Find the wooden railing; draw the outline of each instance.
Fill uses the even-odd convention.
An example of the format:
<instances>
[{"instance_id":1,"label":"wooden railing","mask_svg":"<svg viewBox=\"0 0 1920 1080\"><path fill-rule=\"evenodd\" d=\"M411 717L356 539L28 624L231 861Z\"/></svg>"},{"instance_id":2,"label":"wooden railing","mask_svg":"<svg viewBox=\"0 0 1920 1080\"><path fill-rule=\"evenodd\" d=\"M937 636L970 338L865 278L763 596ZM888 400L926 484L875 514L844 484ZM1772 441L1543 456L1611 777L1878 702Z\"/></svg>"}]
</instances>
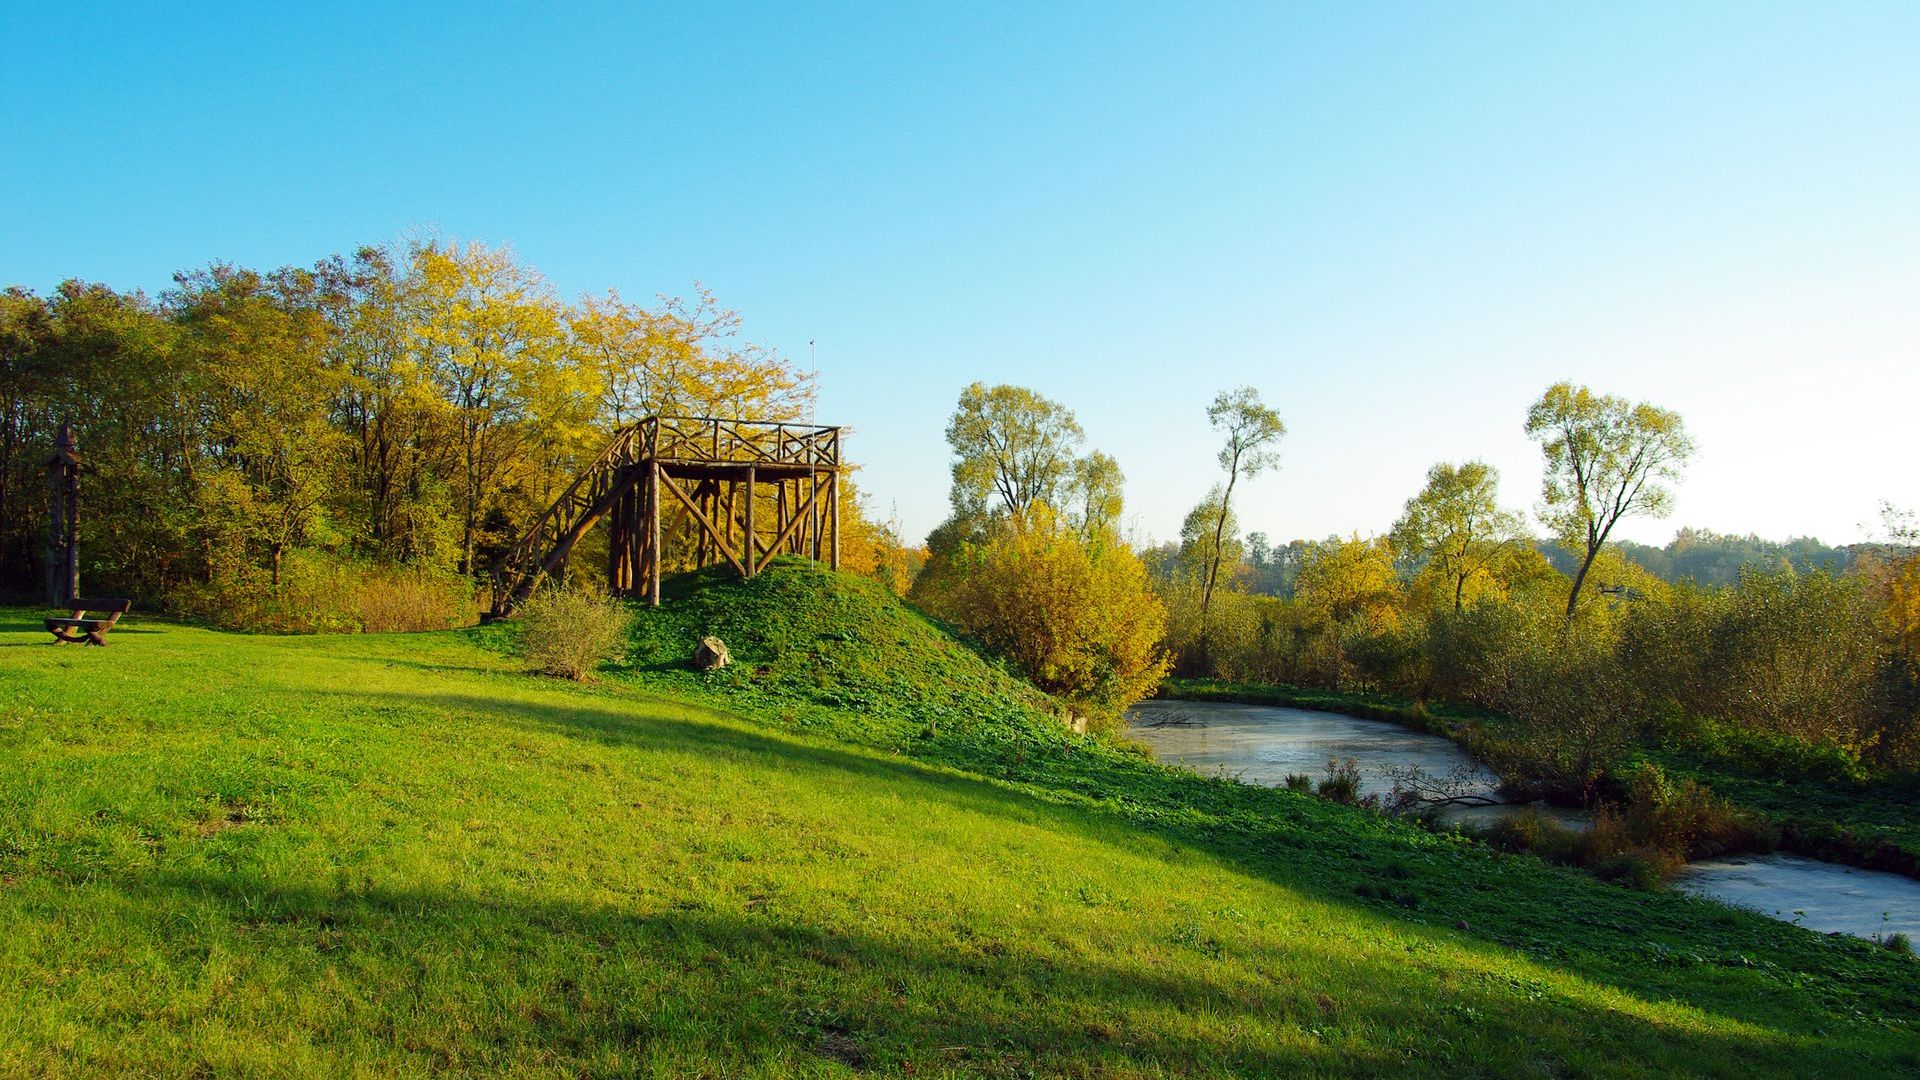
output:
<instances>
[{"instance_id":1,"label":"wooden railing","mask_svg":"<svg viewBox=\"0 0 1920 1080\"><path fill-rule=\"evenodd\" d=\"M651 417L634 425L645 448L643 456L669 463L736 464L775 464L837 469L839 462L840 429L836 427L696 417Z\"/></svg>"}]
</instances>

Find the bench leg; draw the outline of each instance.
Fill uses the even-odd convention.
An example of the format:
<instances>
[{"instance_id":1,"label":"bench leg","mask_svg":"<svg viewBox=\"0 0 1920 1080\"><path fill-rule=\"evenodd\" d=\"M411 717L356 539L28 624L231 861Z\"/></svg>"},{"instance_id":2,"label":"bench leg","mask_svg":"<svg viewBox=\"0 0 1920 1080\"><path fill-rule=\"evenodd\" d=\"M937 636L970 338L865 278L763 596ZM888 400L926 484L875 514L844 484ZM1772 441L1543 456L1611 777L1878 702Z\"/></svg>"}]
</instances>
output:
<instances>
[{"instance_id":1,"label":"bench leg","mask_svg":"<svg viewBox=\"0 0 1920 1080\"><path fill-rule=\"evenodd\" d=\"M87 644L93 646L106 647L105 631L89 631L86 636Z\"/></svg>"}]
</instances>

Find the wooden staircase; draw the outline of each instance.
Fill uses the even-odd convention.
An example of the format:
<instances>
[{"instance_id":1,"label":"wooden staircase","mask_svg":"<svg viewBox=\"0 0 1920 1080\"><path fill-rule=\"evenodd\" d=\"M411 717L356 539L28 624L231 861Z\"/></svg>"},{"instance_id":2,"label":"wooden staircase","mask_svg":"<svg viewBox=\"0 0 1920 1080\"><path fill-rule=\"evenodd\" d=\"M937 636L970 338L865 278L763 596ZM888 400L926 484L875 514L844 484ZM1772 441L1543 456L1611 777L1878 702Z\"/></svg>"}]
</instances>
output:
<instances>
[{"instance_id":1,"label":"wooden staircase","mask_svg":"<svg viewBox=\"0 0 1920 1080\"><path fill-rule=\"evenodd\" d=\"M620 430L586 470L543 512L526 533L502 558L493 571L493 598L488 620L509 616L527 601L544 577L555 575L566 561L578 540L612 508L618 496L637 485L640 476L639 459L644 450L640 424Z\"/></svg>"}]
</instances>

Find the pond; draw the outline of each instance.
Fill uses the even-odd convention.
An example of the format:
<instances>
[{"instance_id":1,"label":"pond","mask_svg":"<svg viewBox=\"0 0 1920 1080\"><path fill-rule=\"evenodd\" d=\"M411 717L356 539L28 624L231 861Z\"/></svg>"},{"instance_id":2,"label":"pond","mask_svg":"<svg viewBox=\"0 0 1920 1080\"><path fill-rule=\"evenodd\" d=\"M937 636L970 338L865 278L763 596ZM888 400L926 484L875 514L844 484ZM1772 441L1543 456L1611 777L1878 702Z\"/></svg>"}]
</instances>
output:
<instances>
[{"instance_id":1,"label":"pond","mask_svg":"<svg viewBox=\"0 0 1920 1080\"><path fill-rule=\"evenodd\" d=\"M1128 716L1128 734L1150 746L1160 760L1183 764L1204 774L1220 775L1254 784L1281 786L1289 774L1304 773L1317 782L1326 775L1329 760L1354 760L1361 772L1363 794L1389 794L1393 784L1381 771L1388 766L1417 766L1428 773L1442 776L1477 766L1471 756L1447 738L1388 723L1331 713L1282 707L1231 703L1149 700L1136 705ZM1491 795L1496 779L1482 770L1474 791Z\"/></svg>"},{"instance_id":2,"label":"pond","mask_svg":"<svg viewBox=\"0 0 1920 1080\"><path fill-rule=\"evenodd\" d=\"M1476 766L1474 758L1448 739L1386 722L1294 708L1233 703L1154 700L1135 705L1128 718L1128 734L1150 746L1160 760L1249 783L1280 787L1288 774L1306 773L1317 783L1326 773L1328 761L1353 759L1361 772L1363 794L1388 794L1393 785L1384 768L1417 766L1430 775L1443 776ZM1920 941L1920 881L1899 875L1869 871L1786 855L1728 857L1691 863L1674 883L1680 890L1738 905L1819 931L1863 935L1904 932ZM1483 821L1518 808L1510 804L1457 809L1448 819ZM1482 771L1471 790L1496 797L1494 777ZM1552 815L1576 827L1584 823L1578 812L1554 809Z\"/></svg>"}]
</instances>

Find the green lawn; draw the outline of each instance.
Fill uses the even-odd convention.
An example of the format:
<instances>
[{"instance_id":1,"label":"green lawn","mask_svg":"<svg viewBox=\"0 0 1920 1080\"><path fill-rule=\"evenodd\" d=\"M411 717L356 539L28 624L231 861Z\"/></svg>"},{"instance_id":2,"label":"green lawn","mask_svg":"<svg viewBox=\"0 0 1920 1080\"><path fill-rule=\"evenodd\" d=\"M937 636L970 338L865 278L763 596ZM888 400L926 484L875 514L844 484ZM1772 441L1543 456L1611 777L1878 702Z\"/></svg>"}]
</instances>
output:
<instances>
[{"instance_id":1,"label":"green lawn","mask_svg":"<svg viewBox=\"0 0 1920 1080\"><path fill-rule=\"evenodd\" d=\"M511 628L415 635L275 638L224 634L130 616L103 650L46 646L32 613L0 610L0 1074L385 1075L439 1071L541 1075L1484 1075L1884 1075L1920 1071L1920 963L1679 896L1640 894L1295 796L1181 774L1042 725L1041 699L863 584L782 569L743 589L710 590L643 621L631 663L589 688L527 675L509 653ZM693 625L724 630L741 662L713 680L682 672L673 657Z\"/></svg>"}]
</instances>

